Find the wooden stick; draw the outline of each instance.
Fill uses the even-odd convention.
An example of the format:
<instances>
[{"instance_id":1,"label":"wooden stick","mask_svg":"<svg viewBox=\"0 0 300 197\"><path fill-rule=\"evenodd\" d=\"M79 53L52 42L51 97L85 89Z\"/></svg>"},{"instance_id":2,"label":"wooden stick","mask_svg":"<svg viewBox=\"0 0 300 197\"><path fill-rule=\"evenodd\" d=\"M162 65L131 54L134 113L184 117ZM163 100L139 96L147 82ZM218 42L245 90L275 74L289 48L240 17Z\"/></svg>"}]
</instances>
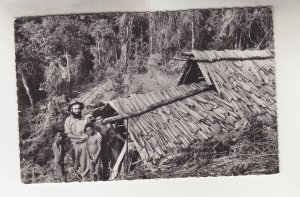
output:
<instances>
[{"instance_id":1,"label":"wooden stick","mask_svg":"<svg viewBox=\"0 0 300 197\"><path fill-rule=\"evenodd\" d=\"M135 162L130 164L130 166L131 166L143 161L143 159L141 159Z\"/></svg>"},{"instance_id":2,"label":"wooden stick","mask_svg":"<svg viewBox=\"0 0 300 197\"><path fill-rule=\"evenodd\" d=\"M218 58L206 59L202 59L195 57L193 53L191 52L182 52L181 55L184 56L188 56L189 58L190 59L199 62L215 62L227 60L233 60L231 61L238 60L252 60L263 59L267 59L274 58L274 55L272 54L266 55L264 56L254 55L250 57L225 57L217 59Z\"/></svg>"},{"instance_id":3,"label":"wooden stick","mask_svg":"<svg viewBox=\"0 0 300 197\"><path fill-rule=\"evenodd\" d=\"M128 150L129 146L128 148L129 142L129 133L128 118L126 121L127 126L126 137L127 146L126 144L126 159L125 164L124 168L125 166L125 172L127 176L129 169L129 152Z\"/></svg>"},{"instance_id":4,"label":"wooden stick","mask_svg":"<svg viewBox=\"0 0 300 197\"><path fill-rule=\"evenodd\" d=\"M189 92L183 95L181 95L171 98L152 104L151 104L144 109L143 109L139 111L130 113L126 113L119 115L107 118L103 120L103 124L113 122L118 120L132 118L148 112L158 108L162 106L167 105L171 103L175 102L200 93L205 91L209 90L211 86L202 86L204 87L199 87L199 89L196 89Z\"/></svg>"},{"instance_id":5,"label":"wooden stick","mask_svg":"<svg viewBox=\"0 0 300 197\"><path fill-rule=\"evenodd\" d=\"M113 168L113 170L109 179L110 180L114 180L116 177L118 173L118 170L121 163L126 152L127 146L127 141L125 141L125 143L121 152Z\"/></svg>"},{"instance_id":6,"label":"wooden stick","mask_svg":"<svg viewBox=\"0 0 300 197\"><path fill-rule=\"evenodd\" d=\"M170 59L180 61L187 61L188 59L175 58L171 57L167 57L163 59Z\"/></svg>"},{"instance_id":7,"label":"wooden stick","mask_svg":"<svg viewBox=\"0 0 300 197\"><path fill-rule=\"evenodd\" d=\"M187 61L187 59L178 58L174 57L166 57L162 59L172 59L180 61ZM140 57L140 59L146 59L146 60L150 58L144 57Z\"/></svg>"}]
</instances>

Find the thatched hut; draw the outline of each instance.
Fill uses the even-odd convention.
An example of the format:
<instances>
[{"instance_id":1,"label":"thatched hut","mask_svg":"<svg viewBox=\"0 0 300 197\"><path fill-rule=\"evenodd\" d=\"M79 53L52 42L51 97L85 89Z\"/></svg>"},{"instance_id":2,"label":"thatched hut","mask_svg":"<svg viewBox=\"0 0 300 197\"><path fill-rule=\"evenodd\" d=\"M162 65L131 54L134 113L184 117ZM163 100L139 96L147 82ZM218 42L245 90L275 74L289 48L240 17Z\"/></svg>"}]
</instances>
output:
<instances>
[{"instance_id":1,"label":"thatched hut","mask_svg":"<svg viewBox=\"0 0 300 197\"><path fill-rule=\"evenodd\" d=\"M126 120L127 130L141 157L145 162L154 163L169 155L175 155L181 150L191 145L196 141L204 141L209 138L213 138L219 135L227 134L233 130L237 130L242 126L243 122L253 116L257 116L269 124L273 124L276 119L275 74L274 56L271 52L266 50L260 51L248 51L227 50L223 51L192 51L189 58L186 63L178 80L178 86L169 88L165 90L133 95L126 98L122 98L110 101L108 104L115 112L115 116L106 119L106 123L118 120Z\"/></svg>"}]
</instances>

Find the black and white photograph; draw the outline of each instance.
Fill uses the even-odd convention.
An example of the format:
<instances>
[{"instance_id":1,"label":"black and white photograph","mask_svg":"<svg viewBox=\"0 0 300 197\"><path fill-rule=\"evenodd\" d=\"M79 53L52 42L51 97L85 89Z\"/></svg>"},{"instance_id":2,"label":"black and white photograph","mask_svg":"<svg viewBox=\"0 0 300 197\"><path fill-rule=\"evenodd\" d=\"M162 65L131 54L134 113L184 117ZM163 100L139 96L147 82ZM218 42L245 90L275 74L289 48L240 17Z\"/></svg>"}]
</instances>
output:
<instances>
[{"instance_id":1,"label":"black and white photograph","mask_svg":"<svg viewBox=\"0 0 300 197\"><path fill-rule=\"evenodd\" d=\"M263 7L243 7L132 12L108 12L15 17L14 22L15 67L18 121L19 150L21 182L26 184L45 183L109 181L198 177L207 177L259 175L279 174L279 161L277 119L276 71L273 23L273 6Z\"/></svg>"}]
</instances>

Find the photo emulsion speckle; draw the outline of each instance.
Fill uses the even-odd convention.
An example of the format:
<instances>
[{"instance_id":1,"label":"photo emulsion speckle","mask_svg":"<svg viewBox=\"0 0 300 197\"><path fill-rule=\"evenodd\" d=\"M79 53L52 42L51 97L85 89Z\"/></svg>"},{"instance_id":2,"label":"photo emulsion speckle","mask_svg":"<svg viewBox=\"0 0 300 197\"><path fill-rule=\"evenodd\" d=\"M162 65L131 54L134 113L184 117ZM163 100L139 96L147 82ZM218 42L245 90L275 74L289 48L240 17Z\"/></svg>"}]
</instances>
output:
<instances>
[{"instance_id":1,"label":"photo emulsion speckle","mask_svg":"<svg viewBox=\"0 0 300 197\"><path fill-rule=\"evenodd\" d=\"M279 173L277 118L272 7L247 7L243 8L197 9L170 11L142 12L113 12L109 13L19 17L14 20L16 69L19 124L19 139L21 177L22 183L77 182L196 177L221 176L262 175Z\"/></svg>"}]
</instances>

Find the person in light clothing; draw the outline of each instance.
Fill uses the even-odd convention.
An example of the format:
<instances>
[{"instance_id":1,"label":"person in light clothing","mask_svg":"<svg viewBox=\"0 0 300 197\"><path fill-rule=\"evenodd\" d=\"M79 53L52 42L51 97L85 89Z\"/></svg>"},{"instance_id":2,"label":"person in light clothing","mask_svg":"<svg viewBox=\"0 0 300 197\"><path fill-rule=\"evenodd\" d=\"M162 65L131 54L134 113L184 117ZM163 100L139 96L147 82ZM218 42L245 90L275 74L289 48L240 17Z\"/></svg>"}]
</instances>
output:
<instances>
[{"instance_id":1,"label":"person in light clothing","mask_svg":"<svg viewBox=\"0 0 300 197\"><path fill-rule=\"evenodd\" d=\"M84 129L85 125L89 122L92 117L92 115L90 114L86 116L82 116L82 111L84 108L84 104L80 102L76 101L75 101L68 106L68 110L71 114L66 120L64 126L65 132L70 139L72 143L74 155L74 169L80 172L84 172L87 167L87 158L88 160L86 153L87 153L85 140L86 141L88 138L88 134L84 133Z\"/></svg>"}]
</instances>

